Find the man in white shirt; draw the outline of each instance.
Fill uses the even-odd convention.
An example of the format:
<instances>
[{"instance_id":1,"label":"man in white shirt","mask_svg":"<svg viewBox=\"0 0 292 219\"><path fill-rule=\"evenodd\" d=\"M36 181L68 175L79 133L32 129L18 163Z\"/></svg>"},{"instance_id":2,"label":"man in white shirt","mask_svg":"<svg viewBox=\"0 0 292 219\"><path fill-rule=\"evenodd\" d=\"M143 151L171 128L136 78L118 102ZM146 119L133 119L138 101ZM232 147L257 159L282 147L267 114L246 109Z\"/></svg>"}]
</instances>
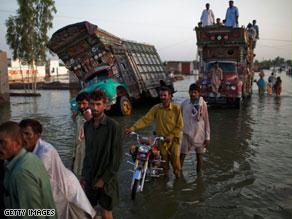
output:
<instances>
[{"instance_id":1,"label":"man in white shirt","mask_svg":"<svg viewBox=\"0 0 292 219\"><path fill-rule=\"evenodd\" d=\"M183 118L183 137L181 145L180 161L182 167L185 158L191 148L195 149L196 153L197 163L197 172L200 173L202 169L203 161L203 155L206 151L206 148L210 142L210 129L208 113L207 105L203 98L200 95L200 89L199 85L195 84L191 84L189 88L189 96L191 97L182 102L181 107Z\"/></svg>"},{"instance_id":2,"label":"man in white shirt","mask_svg":"<svg viewBox=\"0 0 292 219\"><path fill-rule=\"evenodd\" d=\"M215 18L213 12L210 8L210 4L208 2L206 5L206 9L203 10L200 20L201 20L202 24L203 27L215 24Z\"/></svg>"},{"instance_id":3,"label":"man in white shirt","mask_svg":"<svg viewBox=\"0 0 292 219\"><path fill-rule=\"evenodd\" d=\"M59 219L86 219L95 217L96 212L92 207L83 190L78 180L74 174L64 166L56 149L50 144L44 141L40 138L42 131L42 126L37 120L29 119L24 119L18 124L21 128L22 133L25 147L27 151L31 152L41 159L48 173L50 180L51 188L56 206Z\"/></svg>"},{"instance_id":4,"label":"man in white shirt","mask_svg":"<svg viewBox=\"0 0 292 219\"><path fill-rule=\"evenodd\" d=\"M238 27L238 21L239 13L237 7L233 6L234 2L233 1L229 1L229 6L226 12L225 22L225 26L232 27Z\"/></svg>"}]
</instances>

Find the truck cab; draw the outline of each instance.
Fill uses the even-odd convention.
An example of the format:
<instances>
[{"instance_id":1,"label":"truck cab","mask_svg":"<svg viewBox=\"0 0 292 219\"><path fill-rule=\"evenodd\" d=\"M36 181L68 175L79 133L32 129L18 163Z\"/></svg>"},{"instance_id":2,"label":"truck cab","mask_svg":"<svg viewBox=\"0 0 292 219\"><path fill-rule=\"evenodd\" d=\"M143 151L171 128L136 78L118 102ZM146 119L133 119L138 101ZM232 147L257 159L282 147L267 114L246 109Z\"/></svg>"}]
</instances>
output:
<instances>
[{"instance_id":1,"label":"truck cab","mask_svg":"<svg viewBox=\"0 0 292 219\"><path fill-rule=\"evenodd\" d=\"M114 111L119 113L122 115L130 115L132 112L132 106L128 94L129 92L124 84L119 82L113 78L113 74L111 68L108 66L100 66L94 74L90 74L84 81L82 87L84 87L79 93L85 92L90 93L96 90L102 91L106 94L107 98L107 111ZM77 105L76 98L73 98L70 102L71 108L73 111L77 111Z\"/></svg>"},{"instance_id":2,"label":"truck cab","mask_svg":"<svg viewBox=\"0 0 292 219\"><path fill-rule=\"evenodd\" d=\"M240 108L242 102L245 98L250 96L252 92L253 71L252 69L254 56L255 56L253 52L255 44L248 38L247 29L243 27L239 28L225 27L227 26L210 25L212 26L200 27L195 28L197 40L197 50L200 72L199 80L197 82L201 88L201 93L209 105L231 105ZM216 61L223 72L223 80L222 80L217 94L212 91L211 78L211 71Z\"/></svg>"},{"instance_id":3,"label":"truck cab","mask_svg":"<svg viewBox=\"0 0 292 219\"><path fill-rule=\"evenodd\" d=\"M211 79L211 71L214 66L215 61L211 61L206 63L203 67L204 68L200 75L200 78L198 82L200 85L201 90L201 94L206 100L209 104L213 104L217 102L223 103L232 102L236 103L237 98L241 98L242 92L242 82L238 76L237 67L237 63L233 61L217 61L219 65L223 72L223 79L219 88L220 97L215 94L212 90Z\"/></svg>"}]
</instances>

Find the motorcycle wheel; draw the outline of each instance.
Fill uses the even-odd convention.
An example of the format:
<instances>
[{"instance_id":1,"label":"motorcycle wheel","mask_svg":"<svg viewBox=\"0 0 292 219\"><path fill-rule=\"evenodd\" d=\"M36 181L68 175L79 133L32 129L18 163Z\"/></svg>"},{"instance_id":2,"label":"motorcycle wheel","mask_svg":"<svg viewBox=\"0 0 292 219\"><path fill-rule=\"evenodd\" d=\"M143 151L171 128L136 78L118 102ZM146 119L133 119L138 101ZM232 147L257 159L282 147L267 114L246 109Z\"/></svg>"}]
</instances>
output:
<instances>
[{"instance_id":1,"label":"motorcycle wheel","mask_svg":"<svg viewBox=\"0 0 292 219\"><path fill-rule=\"evenodd\" d=\"M133 184L131 195L131 199L134 200L135 200L136 195L139 184L139 180L137 179L136 178Z\"/></svg>"}]
</instances>

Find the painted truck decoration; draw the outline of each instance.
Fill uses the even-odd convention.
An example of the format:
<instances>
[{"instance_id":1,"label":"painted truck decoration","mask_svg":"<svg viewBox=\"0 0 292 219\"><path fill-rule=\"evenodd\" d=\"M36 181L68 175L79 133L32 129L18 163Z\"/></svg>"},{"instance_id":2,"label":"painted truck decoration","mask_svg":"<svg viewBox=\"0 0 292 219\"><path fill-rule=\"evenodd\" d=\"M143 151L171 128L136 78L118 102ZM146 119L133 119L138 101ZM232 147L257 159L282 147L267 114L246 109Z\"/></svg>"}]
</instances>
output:
<instances>
[{"instance_id":1,"label":"painted truck decoration","mask_svg":"<svg viewBox=\"0 0 292 219\"><path fill-rule=\"evenodd\" d=\"M233 28L222 26L215 26L199 27L195 28L197 39L197 48L199 58L200 70L199 80L196 82L200 84L202 95L209 105L215 105L220 104L237 106L235 108L240 108L242 101L252 95L252 90L253 76L254 74L252 69L254 56L253 50L255 44L249 38L245 28ZM223 80L219 89L220 96L215 96L212 91L211 82L211 75L210 73L213 66L216 61L218 62L220 67L223 71Z\"/></svg>"},{"instance_id":2,"label":"painted truck decoration","mask_svg":"<svg viewBox=\"0 0 292 219\"><path fill-rule=\"evenodd\" d=\"M158 90L162 81L168 86L173 87L171 79L167 77L166 72L159 56L154 46L121 39L88 22L81 22L64 27L53 34L48 45L49 49L58 55L68 69L77 76L80 81L82 88L81 92L91 92L95 90L103 90L106 94L109 100L108 107L122 115L130 115L133 111L131 102L136 100L149 97L154 98L158 98ZM71 108L77 110L76 101L74 97L71 101Z\"/></svg>"}]
</instances>

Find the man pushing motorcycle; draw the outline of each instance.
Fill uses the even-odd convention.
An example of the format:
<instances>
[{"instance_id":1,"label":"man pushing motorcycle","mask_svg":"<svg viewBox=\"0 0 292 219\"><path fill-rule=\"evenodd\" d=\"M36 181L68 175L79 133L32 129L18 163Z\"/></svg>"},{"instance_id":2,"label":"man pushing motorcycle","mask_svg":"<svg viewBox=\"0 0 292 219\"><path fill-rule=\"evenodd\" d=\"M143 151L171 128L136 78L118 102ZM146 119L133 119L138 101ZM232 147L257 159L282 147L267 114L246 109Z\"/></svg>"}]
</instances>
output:
<instances>
[{"instance_id":1,"label":"man pushing motorcycle","mask_svg":"<svg viewBox=\"0 0 292 219\"><path fill-rule=\"evenodd\" d=\"M159 94L160 96L161 103L154 106L142 117L137 121L129 128L126 128L125 131L127 134L136 130L141 129L149 125L154 121L156 129L156 134L159 136L164 136L165 140L159 144L159 148L162 160L166 161L161 164L164 170L164 176L168 177L169 169L169 163L170 161L176 178L180 178L181 169L180 158L180 141L183 122L180 106L171 102L172 93L169 87L161 87Z\"/></svg>"}]
</instances>

